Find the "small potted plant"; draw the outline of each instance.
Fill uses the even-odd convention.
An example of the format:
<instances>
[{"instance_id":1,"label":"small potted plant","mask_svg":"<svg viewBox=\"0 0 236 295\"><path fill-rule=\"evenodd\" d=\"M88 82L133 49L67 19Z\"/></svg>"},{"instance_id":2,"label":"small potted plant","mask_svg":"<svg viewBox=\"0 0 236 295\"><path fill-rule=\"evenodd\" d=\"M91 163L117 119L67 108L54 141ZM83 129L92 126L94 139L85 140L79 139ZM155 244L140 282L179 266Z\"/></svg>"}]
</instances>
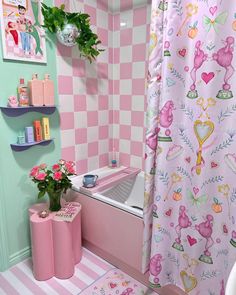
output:
<instances>
[{"instance_id":1,"label":"small potted plant","mask_svg":"<svg viewBox=\"0 0 236 295\"><path fill-rule=\"evenodd\" d=\"M59 7L49 7L42 2L42 12L44 19L44 23L42 26L52 33L56 33L58 39L61 44L68 46L72 46L77 44L81 55L88 59L91 63L99 55L102 50L97 48L97 45L101 43L101 42L98 38L97 34L93 33L90 26L90 15L79 12L71 13L64 11L65 5L63 4Z\"/></svg>"},{"instance_id":2,"label":"small potted plant","mask_svg":"<svg viewBox=\"0 0 236 295\"><path fill-rule=\"evenodd\" d=\"M73 187L69 176L75 175L74 163L70 161L60 160L50 168L45 164L42 164L38 166L34 166L31 170L29 175L32 181L36 183L39 191L38 198L42 198L47 192L49 199L49 211L57 211L61 209L61 197L63 193L66 193L67 189Z\"/></svg>"}]
</instances>

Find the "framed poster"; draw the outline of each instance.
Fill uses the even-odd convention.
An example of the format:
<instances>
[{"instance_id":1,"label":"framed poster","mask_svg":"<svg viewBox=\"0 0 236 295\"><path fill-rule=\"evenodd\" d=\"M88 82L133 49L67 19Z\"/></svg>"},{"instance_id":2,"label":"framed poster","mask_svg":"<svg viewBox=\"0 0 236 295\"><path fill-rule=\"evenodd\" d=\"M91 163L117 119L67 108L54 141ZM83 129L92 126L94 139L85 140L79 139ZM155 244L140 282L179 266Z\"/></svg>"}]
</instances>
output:
<instances>
[{"instance_id":1,"label":"framed poster","mask_svg":"<svg viewBox=\"0 0 236 295\"><path fill-rule=\"evenodd\" d=\"M44 29L39 26L42 22L41 5L41 0L0 0L0 12L1 30L2 38L3 58L13 60L33 62L42 63L46 63L46 46Z\"/></svg>"}]
</instances>

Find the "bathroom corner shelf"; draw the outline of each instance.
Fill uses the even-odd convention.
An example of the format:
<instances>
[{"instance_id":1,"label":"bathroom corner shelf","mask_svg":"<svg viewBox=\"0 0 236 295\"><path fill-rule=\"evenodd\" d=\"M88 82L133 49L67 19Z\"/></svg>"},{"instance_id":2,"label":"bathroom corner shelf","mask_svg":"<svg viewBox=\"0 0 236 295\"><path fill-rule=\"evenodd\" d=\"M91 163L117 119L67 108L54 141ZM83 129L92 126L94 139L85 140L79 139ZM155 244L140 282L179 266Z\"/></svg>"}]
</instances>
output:
<instances>
[{"instance_id":1,"label":"bathroom corner shelf","mask_svg":"<svg viewBox=\"0 0 236 295\"><path fill-rule=\"evenodd\" d=\"M39 142L28 143L22 144L11 144L11 146L12 150L18 152L26 150L32 147L32 146L39 145L45 146L49 144L54 140L52 139L48 140L44 140Z\"/></svg>"},{"instance_id":2,"label":"bathroom corner shelf","mask_svg":"<svg viewBox=\"0 0 236 295\"><path fill-rule=\"evenodd\" d=\"M0 108L4 114L10 117L15 117L20 116L26 113L31 112L38 112L44 114L49 115L55 112L56 106L34 106L16 107L3 107L1 106Z\"/></svg>"}]
</instances>

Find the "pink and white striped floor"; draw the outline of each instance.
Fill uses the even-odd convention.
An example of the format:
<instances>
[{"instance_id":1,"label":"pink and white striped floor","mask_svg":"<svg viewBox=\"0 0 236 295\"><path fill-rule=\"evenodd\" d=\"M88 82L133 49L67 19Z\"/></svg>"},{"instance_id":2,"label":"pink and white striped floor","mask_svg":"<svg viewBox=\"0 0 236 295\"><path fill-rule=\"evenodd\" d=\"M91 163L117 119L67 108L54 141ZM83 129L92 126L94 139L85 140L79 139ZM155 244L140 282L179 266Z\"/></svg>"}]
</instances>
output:
<instances>
[{"instance_id":1,"label":"pink and white striped floor","mask_svg":"<svg viewBox=\"0 0 236 295\"><path fill-rule=\"evenodd\" d=\"M0 274L0 294L3 295L24 295L69 295L74 294L76 295L81 293L83 289L90 285L99 278L114 267L105 261L95 255L86 249L83 249L83 255L82 259L80 263L76 265L75 270L74 276L67 280L62 280L55 278L53 278L43 282L35 280L32 273L32 264L31 259L26 260L20 263L8 270Z\"/></svg>"},{"instance_id":2,"label":"pink and white striped floor","mask_svg":"<svg viewBox=\"0 0 236 295\"><path fill-rule=\"evenodd\" d=\"M85 295L91 295L95 293L86 290L89 286L91 287L95 283L102 280L101 278L115 268L113 266L92 253L86 249L83 249L83 256L81 262L75 266L75 274L70 279L64 280L53 278L43 282L35 280L32 273L32 263L31 259L26 260L4 272L0 273L0 295L72 295L82 294ZM141 287L140 292L134 294L143 294L141 290L144 286L140 284Z\"/></svg>"}]
</instances>

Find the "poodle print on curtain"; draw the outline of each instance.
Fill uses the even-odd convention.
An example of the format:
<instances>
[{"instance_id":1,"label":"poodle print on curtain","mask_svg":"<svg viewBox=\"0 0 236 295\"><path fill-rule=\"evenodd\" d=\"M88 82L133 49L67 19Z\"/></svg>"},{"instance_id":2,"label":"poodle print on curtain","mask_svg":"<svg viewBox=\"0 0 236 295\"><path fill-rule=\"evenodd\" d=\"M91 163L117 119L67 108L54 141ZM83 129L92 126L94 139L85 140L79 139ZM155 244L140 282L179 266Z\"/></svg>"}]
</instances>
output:
<instances>
[{"instance_id":1,"label":"poodle print on curtain","mask_svg":"<svg viewBox=\"0 0 236 295\"><path fill-rule=\"evenodd\" d=\"M148 84L148 97L145 166L145 191L144 220L145 224L143 252L143 271L149 271L152 287L158 287L171 283L177 285L190 295L224 295L228 276L236 258L236 109L236 75L235 71L236 57L236 1L222 0L178 0L164 1L153 0L150 34Z\"/></svg>"}]
</instances>

